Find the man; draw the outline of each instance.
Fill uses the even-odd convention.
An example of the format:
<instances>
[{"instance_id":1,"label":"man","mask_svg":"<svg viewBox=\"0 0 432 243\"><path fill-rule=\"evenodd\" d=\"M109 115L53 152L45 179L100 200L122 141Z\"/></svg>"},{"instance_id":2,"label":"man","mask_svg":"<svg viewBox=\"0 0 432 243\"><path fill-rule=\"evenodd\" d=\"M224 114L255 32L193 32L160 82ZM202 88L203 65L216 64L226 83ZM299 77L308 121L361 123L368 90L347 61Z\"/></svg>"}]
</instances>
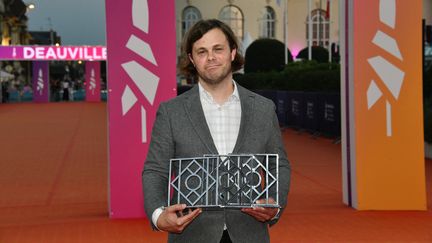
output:
<instances>
[{"instance_id":1,"label":"man","mask_svg":"<svg viewBox=\"0 0 432 243\"><path fill-rule=\"evenodd\" d=\"M243 63L235 36L227 25L217 20L202 20L195 24L189 31L184 41L182 49L185 59L181 66L183 73L198 76L198 85L187 92L167 102L160 105L152 133L152 139L143 172L143 183L145 210L155 229L169 232L168 242L261 242L269 242L268 226L277 222L279 216L286 204L290 178L290 167L285 153L274 105L271 101L245 89L235 83L232 78L232 72L240 69ZM186 205L178 204L167 207L167 198L169 161L173 158L183 158L200 157L206 154L243 154L271 153L279 155L279 203L283 209L258 207L253 208L209 210L198 209L184 211Z\"/></svg>"}]
</instances>

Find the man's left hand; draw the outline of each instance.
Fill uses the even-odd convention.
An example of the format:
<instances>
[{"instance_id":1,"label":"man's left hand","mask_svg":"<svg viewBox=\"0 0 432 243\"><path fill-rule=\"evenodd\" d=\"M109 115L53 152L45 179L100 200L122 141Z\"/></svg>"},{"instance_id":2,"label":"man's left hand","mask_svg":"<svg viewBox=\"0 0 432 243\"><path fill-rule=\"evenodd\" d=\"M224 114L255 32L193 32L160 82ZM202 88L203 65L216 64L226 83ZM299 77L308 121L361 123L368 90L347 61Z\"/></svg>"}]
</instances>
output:
<instances>
[{"instance_id":1,"label":"man's left hand","mask_svg":"<svg viewBox=\"0 0 432 243\"><path fill-rule=\"evenodd\" d=\"M241 211L250 215L260 222L265 222L270 220L274 218L278 212L278 208L274 207L254 207L250 208L245 208L241 209ZM256 204L262 204L266 203L266 199L261 199L256 201ZM275 203L274 199L270 198L269 197L268 204L273 204Z\"/></svg>"}]
</instances>

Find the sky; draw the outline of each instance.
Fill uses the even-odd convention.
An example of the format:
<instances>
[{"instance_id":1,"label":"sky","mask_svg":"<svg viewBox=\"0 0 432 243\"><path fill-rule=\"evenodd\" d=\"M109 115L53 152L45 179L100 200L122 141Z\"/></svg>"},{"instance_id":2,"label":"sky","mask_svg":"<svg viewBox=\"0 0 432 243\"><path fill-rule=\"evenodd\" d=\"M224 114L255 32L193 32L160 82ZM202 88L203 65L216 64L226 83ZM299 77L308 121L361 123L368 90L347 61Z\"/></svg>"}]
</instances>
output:
<instances>
[{"instance_id":1,"label":"sky","mask_svg":"<svg viewBox=\"0 0 432 243\"><path fill-rule=\"evenodd\" d=\"M106 39L105 35L106 31L105 16L105 0L23 0L27 5L31 3L35 4L35 9L31 10L27 13L28 19L28 31L38 31L43 30L47 31L51 28L61 36L62 45L106 45Z\"/></svg>"}]
</instances>

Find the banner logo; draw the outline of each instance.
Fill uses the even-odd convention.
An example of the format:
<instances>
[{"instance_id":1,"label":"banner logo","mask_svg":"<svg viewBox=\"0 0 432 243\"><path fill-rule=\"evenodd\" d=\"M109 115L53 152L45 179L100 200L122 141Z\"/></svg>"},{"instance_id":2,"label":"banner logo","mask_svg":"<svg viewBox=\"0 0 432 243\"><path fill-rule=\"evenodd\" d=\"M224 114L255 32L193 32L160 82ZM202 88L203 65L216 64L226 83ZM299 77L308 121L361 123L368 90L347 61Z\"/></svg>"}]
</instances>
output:
<instances>
[{"instance_id":1,"label":"banner logo","mask_svg":"<svg viewBox=\"0 0 432 243\"><path fill-rule=\"evenodd\" d=\"M93 96L94 94L94 92L96 88L96 85L95 72L93 68L91 69L89 89L92 93Z\"/></svg>"},{"instance_id":2,"label":"banner logo","mask_svg":"<svg viewBox=\"0 0 432 243\"><path fill-rule=\"evenodd\" d=\"M154 74L136 61L132 60L121 65L136 86L141 92L151 105L153 105L159 82L159 77ZM133 0L132 5L132 15L133 25L144 33L148 34L149 30L149 13L147 0L144 1L140 0ZM140 56L157 67L157 62L154 56L150 45L144 41L132 34L129 39L126 45L127 48ZM126 83L121 99L122 107L122 115L125 116L132 107L136 104L138 99L135 94ZM141 142L146 144L147 140L146 110L143 105L141 105Z\"/></svg>"},{"instance_id":3,"label":"banner logo","mask_svg":"<svg viewBox=\"0 0 432 243\"><path fill-rule=\"evenodd\" d=\"M371 80L370 84L367 91L367 95L368 111L372 108L381 97L385 98L386 104L386 135L391 138L392 134L392 116L391 112L392 104L398 100L405 75L404 71L400 69L394 64L380 55L378 55L368 59L368 62L378 76L381 83L389 90L393 97L383 97L383 93L375 80ZM403 58L398 46L397 40L388 34L378 29L372 41L372 43L381 48L381 49L395 57L402 62ZM393 29L395 29L396 17L396 0L380 0L379 11L380 22Z\"/></svg>"},{"instance_id":4,"label":"banner logo","mask_svg":"<svg viewBox=\"0 0 432 243\"><path fill-rule=\"evenodd\" d=\"M37 92L38 90L40 95L44 94L43 93L44 83L43 75L43 72L41 68L40 67L38 71L37 88Z\"/></svg>"}]
</instances>

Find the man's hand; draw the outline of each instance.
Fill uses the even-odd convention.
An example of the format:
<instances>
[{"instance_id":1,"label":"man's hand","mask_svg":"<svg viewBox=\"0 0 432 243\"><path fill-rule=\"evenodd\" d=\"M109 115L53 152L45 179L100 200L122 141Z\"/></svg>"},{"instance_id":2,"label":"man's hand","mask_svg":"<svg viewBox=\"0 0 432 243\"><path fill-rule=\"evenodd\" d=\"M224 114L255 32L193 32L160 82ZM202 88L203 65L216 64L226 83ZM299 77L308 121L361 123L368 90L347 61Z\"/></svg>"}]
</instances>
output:
<instances>
[{"instance_id":1,"label":"man's hand","mask_svg":"<svg viewBox=\"0 0 432 243\"><path fill-rule=\"evenodd\" d=\"M186 207L186 204L177 204L166 208L159 217L157 221L157 228L160 230L169 232L174 233L180 233L184 230L186 226L192 222L192 220L196 218L202 211L200 208L193 210L189 209L185 214L183 211Z\"/></svg>"},{"instance_id":2,"label":"man's hand","mask_svg":"<svg viewBox=\"0 0 432 243\"><path fill-rule=\"evenodd\" d=\"M261 222L265 222L270 220L274 218L278 212L278 208L260 207L255 207L251 208L245 208L241 209L241 211L248 214L253 217L257 220ZM262 199L256 201L257 204L262 204L266 202L266 200ZM275 203L274 199L270 198L269 198L268 202L269 204L273 204Z\"/></svg>"}]
</instances>

